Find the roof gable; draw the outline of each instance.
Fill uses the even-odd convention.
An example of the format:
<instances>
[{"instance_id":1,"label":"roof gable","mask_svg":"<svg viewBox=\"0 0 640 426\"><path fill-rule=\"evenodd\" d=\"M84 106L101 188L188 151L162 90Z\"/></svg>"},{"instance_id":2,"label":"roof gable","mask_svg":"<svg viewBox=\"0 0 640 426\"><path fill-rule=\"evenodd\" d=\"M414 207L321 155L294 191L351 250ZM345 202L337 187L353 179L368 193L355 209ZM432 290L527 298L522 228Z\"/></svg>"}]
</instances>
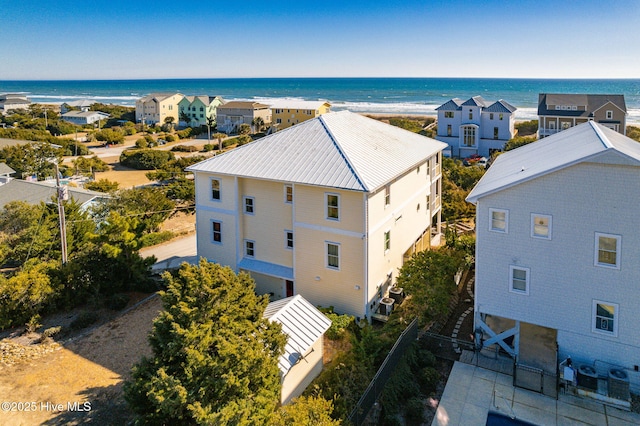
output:
<instances>
[{"instance_id":1,"label":"roof gable","mask_svg":"<svg viewBox=\"0 0 640 426\"><path fill-rule=\"evenodd\" d=\"M454 111L459 110L462 103L462 101L458 98L453 98L442 105L436 108L436 111Z\"/></svg>"},{"instance_id":2,"label":"roof gable","mask_svg":"<svg viewBox=\"0 0 640 426\"><path fill-rule=\"evenodd\" d=\"M446 144L425 137L348 111L341 111L322 115L233 150L189 167L189 171L215 173L360 191L373 191L445 148Z\"/></svg>"},{"instance_id":3,"label":"roof gable","mask_svg":"<svg viewBox=\"0 0 640 426\"><path fill-rule=\"evenodd\" d=\"M487 103L481 96L474 96L463 103L462 106L476 106L485 107Z\"/></svg>"},{"instance_id":4,"label":"roof gable","mask_svg":"<svg viewBox=\"0 0 640 426\"><path fill-rule=\"evenodd\" d=\"M269 303L265 310L263 317L281 324L282 330L288 337L284 352L278 363L283 376L305 355L317 340L321 338L332 323L329 319L300 295L299 295Z\"/></svg>"},{"instance_id":5,"label":"roof gable","mask_svg":"<svg viewBox=\"0 0 640 426\"><path fill-rule=\"evenodd\" d=\"M469 202L476 203L480 198L582 162L591 162L632 165L640 167L640 144L623 135L597 123L589 121L509 152L500 155L474 188L466 199Z\"/></svg>"},{"instance_id":6,"label":"roof gable","mask_svg":"<svg viewBox=\"0 0 640 426\"><path fill-rule=\"evenodd\" d=\"M517 108L513 106L507 102L503 100L498 100L485 109L486 112L501 113L513 113Z\"/></svg>"}]
</instances>

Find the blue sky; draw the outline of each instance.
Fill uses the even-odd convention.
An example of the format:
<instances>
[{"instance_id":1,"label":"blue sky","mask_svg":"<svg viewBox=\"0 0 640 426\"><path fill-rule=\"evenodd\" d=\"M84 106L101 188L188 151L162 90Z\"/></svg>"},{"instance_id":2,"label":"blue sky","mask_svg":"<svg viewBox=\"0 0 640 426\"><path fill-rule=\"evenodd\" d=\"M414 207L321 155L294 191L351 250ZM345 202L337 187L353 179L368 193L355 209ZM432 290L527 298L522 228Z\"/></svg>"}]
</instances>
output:
<instances>
[{"instance_id":1,"label":"blue sky","mask_svg":"<svg viewBox=\"0 0 640 426\"><path fill-rule=\"evenodd\" d=\"M640 0L591 1L537 0L508 1L416 0L390 1L363 0L285 1L227 1L205 0L186 2L165 1L25 0L0 0L0 80L23 79L110 79L255 77L458 77L571 78L640 78Z\"/></svg>"}]
</instances>

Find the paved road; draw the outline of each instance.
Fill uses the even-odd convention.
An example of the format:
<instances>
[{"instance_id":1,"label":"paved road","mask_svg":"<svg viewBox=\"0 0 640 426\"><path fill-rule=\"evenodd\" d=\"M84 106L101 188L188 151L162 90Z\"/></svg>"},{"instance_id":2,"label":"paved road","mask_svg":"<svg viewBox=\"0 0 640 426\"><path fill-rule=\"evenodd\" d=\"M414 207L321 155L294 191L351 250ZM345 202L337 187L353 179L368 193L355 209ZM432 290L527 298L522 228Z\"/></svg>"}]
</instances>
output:
<instances>
[{"instance_id":1,"label":"paved road","mask_svg":"<svg viewBox=\"0 0 640 426\"><path fill-rule=\"evenodd\" d=\"M158 271L166 269L175 268L179 267L182 262L195 263L198 261L196 249L196 235L192 234L185 237L179 238L160 245L146 248L140 251L141 255L145 257L153 255L157 258L157 262L153 266L153 270Z\"/></svg>"}]
</instances>

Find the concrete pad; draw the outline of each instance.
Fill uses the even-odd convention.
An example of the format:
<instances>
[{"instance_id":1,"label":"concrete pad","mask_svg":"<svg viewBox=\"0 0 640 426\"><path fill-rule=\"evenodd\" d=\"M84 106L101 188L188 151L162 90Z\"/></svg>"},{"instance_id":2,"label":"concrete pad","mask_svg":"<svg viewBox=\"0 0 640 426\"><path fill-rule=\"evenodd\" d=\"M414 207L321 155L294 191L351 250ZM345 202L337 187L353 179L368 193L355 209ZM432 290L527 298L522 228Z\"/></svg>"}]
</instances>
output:
<instances>
[{"instance_id":1,"label":"concrete pad","mask_svg":"<svg viewBox=\"0 0 640 426\"><path fill-rule=\"evenodd\" d=\"M516 418L530 422L537 425L552 426L556 426L556 415L555 411L549 411L532 406L526 405L516 402L514 402L513 409L513 413L515 414Z\"/></svg>"},{"instance_id":2,"label":"concrete pad","mask_svg":"<svg viewBox=\"0 0 640 426\"><path fill-rule=\"evenodd\" d=\"M592 426L588 424L577 420L565 417L558 415L557 418L556 423L557 421L557 426Z\"/></svg>"},{"instance_id":3,"label":"concrete pad","mask_svg":"<svg viewBox=\"0 0 640 426\"><path fill-rule=\"evenodd\" d=\"M621 420L631 423L629 424L640 425L640 414L627 411L616 408L609 406L605 406L605 412L609 420L609 425L613 421Z\"/></svg>"},{"instance_id":4,"label":"concrete pad","mask_svg":"<svg viewBox=\"0 0 640 426\"><path fill-rule=\"evenodd\" d=\"M432 422L432 426L451 426L458 425L462 414L462 410L463 404L457 403L452 405L449 410L445 405L441 404L437 409L434 418Z\"/></svg>"},{"instance_id":5,"label":"concrete pad","mask_svg":"<svg viewBox=\"0 0 640 426\"><path fill-rule=\"evenodd\" d=\"M489 370L481 368L476 368L474 372L474 378L479 378L490 381L495 382L498 373L494 371Z\"/></svg>"},{"instance_id":6,"label":"concrete pad","mask_svg":"<svg viewBox=\"0 0 640 426\"><path fill-rule=\"evenodd\" d=\"M500 373L497 373L496 378L496 383L499 384L508 386L513 387L513 377L509 375Z\"/></svg>"},{"instance_id":7,"label":"concrete pad","mask_svg":"<svg viewBox=\"0 0 640 426\"><path fill-rule=\"evenodd\" d=\"M556 411L556 400L541 394L525 390L524 389L516 388L514 392L514 403L518 403L520 404L555 413Z\"/></svg>"},{"instance_id":8,"label":"concrete pad","mask_svg":"<svg viewBox=\"0 0 640 426\"><path fill-rule=\"evenodd\" d=\"M562 417L574 420L575 421L583 422L583 424L594 425L602 425L606 424L606 417L604 413L592 411L576 405L572 405L558 400L557 405L557 411L558 417Z\"/></svg>"},{"instance_id":9,"label":"concrete pad","mask_svg":"<svg viewBox=\"0 0 640 426\"><path fill-rule=\"evenodd\" d=\"M489 409L476 406L472 404L465 404L462 412L463 414L458 424L460 426L476 426L486 424L486 421Z\"/></svg>"},{"instance_id":10,"label":"concrete pad","mask_svg":"<svg viewBox=\"0 0 640 426\"><path fill-rule=\"evenodd\" d=\"M514 396L514 388L511 386L507 386L496 383L494 387L496 398L496 404L500 400L509 404L510 405L512 404Z\"/></svg>"},{"instance_id":11,"label":"concrete pad","mask_svg":"<svg viewBox=\"0 0 640 426\"><path fill-rule=\"evenodd\" d=\"M581 408L595 412L604 414L604 405L598 401L587 399L565 394L560 394L558 400L558 401Z\"/></svg>"}]
</instances>

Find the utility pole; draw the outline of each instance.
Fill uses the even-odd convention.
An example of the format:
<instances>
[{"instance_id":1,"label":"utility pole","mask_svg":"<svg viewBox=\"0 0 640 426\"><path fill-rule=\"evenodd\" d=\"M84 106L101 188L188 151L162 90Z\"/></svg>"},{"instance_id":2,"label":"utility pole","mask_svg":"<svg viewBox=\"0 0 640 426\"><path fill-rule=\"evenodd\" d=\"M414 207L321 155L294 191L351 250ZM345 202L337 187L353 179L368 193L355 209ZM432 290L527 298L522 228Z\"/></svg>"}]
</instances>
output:
<instances>
[{"instance_id":1,"label":"utility pole","mask_svg":"<svg viewBox=\"0 0 640 426\"><path fill-rule=\"evenodd\" d=\"M62 263L63 265L67 263L67 249L66 228L64 208L63 201L68 200L68 188L65 186L61 186L59 176L59 168L57 163L54 159L53 164L55 165L56 183L57 195L59 218L61 241L61 247Z\"/></svg>"}]
</instances>

